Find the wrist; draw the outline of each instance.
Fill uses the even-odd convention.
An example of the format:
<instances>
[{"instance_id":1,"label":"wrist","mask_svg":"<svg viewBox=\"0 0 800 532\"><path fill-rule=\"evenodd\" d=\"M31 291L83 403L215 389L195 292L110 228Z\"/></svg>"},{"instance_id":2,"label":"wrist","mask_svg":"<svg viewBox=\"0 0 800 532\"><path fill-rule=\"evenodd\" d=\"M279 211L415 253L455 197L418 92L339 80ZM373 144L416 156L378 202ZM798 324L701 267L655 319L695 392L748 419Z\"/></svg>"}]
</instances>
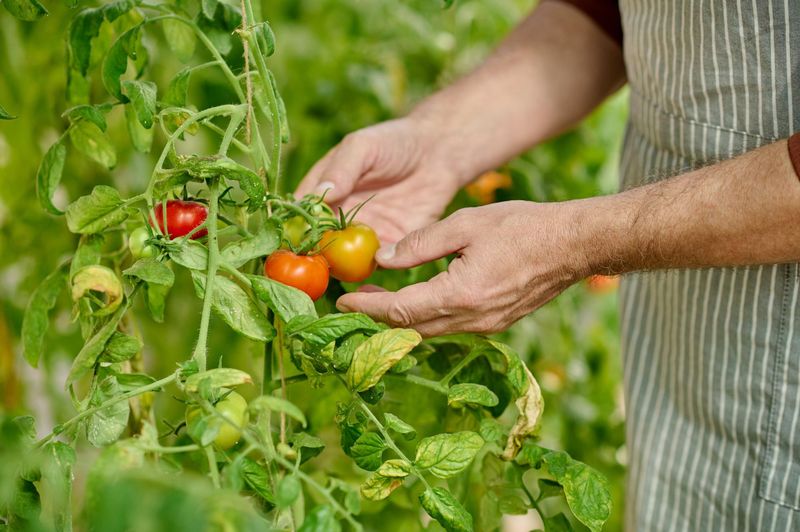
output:
<instances>
[{"instance_id":1,"label":"wrist","mask_svg":"<svg viewBox=\"0 0 800 532\"><path fill-rule=\"evenodd\" d=\"M577 254L584 267L583 276L599 275L614 275L633 271L641 267L636 257L641 255L636 229L636 221L638 209L638 200L636 196L625 193L574 201L574 213L572 217L572 229Z\"/></svg>"}]
</instances>

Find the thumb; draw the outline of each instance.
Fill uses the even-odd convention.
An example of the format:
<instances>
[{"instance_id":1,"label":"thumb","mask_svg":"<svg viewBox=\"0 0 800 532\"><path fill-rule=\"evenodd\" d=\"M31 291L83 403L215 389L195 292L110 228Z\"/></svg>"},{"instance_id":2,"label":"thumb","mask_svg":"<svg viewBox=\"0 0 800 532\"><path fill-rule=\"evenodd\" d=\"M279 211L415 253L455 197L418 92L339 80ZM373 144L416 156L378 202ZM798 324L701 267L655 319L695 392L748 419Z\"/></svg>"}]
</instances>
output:
<instances>
[{"instance_id":1,"label":"thumb","mask_svg":"<svg viewBox=\"0 0 800 532\"><path fill-rule=\"evenodd\" d=\"M400 269L414 267L462 250L467 244L468 227L463 223L455 223L451 217L410 233L404 238L395 244L391 244L381 247L376 254L376 259L381 268Z\"/></svg>"}]
</instances>

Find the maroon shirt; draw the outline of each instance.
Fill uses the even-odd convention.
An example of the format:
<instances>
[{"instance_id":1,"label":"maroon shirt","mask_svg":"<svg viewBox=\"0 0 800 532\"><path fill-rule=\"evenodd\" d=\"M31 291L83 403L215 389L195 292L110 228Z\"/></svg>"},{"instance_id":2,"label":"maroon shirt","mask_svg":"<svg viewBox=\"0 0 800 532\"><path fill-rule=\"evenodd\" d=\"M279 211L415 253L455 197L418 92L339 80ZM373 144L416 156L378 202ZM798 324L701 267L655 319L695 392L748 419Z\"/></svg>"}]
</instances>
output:
<instances>
[{"instance_id":1,"label":"maroon shirt","mask_svg":"<svg viewBox=\"0 0 800 532\"><path fill-rule=\"evenodd\" d=\"M614 40L622 46L623 40L623 32L618 0L549 0L552 1L560 1L574 6L582 11L589 17L606 33ZM794 169L800 179L800 131L791 136L788 140L788 149L790 158Z\"/></svg>"}]
</instances>

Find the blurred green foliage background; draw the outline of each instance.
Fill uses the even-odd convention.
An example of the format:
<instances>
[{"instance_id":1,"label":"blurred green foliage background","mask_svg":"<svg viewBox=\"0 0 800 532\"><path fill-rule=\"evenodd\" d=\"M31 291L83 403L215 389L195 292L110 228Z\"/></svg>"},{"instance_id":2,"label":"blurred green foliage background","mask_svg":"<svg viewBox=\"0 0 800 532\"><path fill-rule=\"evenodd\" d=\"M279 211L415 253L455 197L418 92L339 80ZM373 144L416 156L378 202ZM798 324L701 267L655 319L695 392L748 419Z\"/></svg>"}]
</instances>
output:
<instances>
[{"instance_id":1,"label":"blurred green foliage background","mask_svg":"<svg viewBox=\"0 0 800 532\"><path fill-rule=\"evenodd\" d=\"M273 0L262 4L262 11L275 30L279 48L270 63L287 106L292 135L284 160L284 175L290 188L322 154L352 130L405 113L419 100L475 66L534 4L533 0L459 0L448 10L432 0ZM19 335L25 305L35 286L73 250L77 242L62 220L42 212L35 195L35 173L43 152L64 128L66 61L65 29L73 11L60 2L45 3L52 15L34 23L22 23L0 12L0 103L18 119L0 125L0 412L36 414L41 432L70 415L70 401L64 400L63 377L82 340L71 321L66 297L59 305L40 370L32 370L23 363ZM544 445L562 450L600 470L611 480L615 506L608 530L620 530L623 507L624 433L616 292L596 294L579 284L501 336L525 358L545 391ZM555 201L613 192L616 186L616 161L625 118L624 94L612 98L579 128L516 159L501 171L512 177L512 187L497 191L497 199ZM150 156L133 152L120 113L111 115L110 134L118 149L119 166L111 173L77 156L68 158L64 181L55 202L62 207L97 184L111 183L132 194L142 189L153 164ZM168 372L191 348L198 308L189 279L180 279L169 299L166 324L142 323L148 368L154 375ZM226 365L247 360L259 348L220 326L213 329L211 351L225 356ZM151 73L162 87L181 66L171 55L158 31L151 31L144 42L159 70ZM204 70L195 75L190 99L210 106L228 94L214 71ZM435 267L380 276L389 286L396 286L426 277ZM476 200L462 192L451 208L476 204ZM191 140L202 147L203 137Z\"/></svg>"}]
</instances>

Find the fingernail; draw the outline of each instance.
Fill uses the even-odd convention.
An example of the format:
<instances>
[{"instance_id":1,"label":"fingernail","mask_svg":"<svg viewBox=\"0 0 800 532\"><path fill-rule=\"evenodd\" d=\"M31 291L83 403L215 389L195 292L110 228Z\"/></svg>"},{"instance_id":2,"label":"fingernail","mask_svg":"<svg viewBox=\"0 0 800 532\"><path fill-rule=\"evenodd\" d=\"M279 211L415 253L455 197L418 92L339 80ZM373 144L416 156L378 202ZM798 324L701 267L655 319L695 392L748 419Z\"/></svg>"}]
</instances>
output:
<instances>
[{"instance_id":1,"label":"fingernail","mask_svg":"<svg viewBox=\"0 0 800 532\"><path fill-rule=\"evenodd\" d=\"M335 188L334 182L326 181L322 181L316 187L315 191L317 195L323 195L327 192Z\"/></svg>"},{"instance_id":2,"label":"fingernail","mask_svg":"<svg viewBox=\"0 0 800 532\"><path fill-rule=\"evenodd\" d=\"M378 250L376 254L376 258L382 261L386 261L390 260L394 257L396 249L396 244L392 244L386 245L382 247Z\"/></svg>"},{"instance_id":3,"label":"fingernail","mask_svg":"<svg viewBox=\"0 0 800 532\"><path fill-rule=\"evenodd\" d=\"M339 311L344 313L353 311L352 310L352 309L339 301L336 302L336 307Z\"/></svg>"}]
</instances>

